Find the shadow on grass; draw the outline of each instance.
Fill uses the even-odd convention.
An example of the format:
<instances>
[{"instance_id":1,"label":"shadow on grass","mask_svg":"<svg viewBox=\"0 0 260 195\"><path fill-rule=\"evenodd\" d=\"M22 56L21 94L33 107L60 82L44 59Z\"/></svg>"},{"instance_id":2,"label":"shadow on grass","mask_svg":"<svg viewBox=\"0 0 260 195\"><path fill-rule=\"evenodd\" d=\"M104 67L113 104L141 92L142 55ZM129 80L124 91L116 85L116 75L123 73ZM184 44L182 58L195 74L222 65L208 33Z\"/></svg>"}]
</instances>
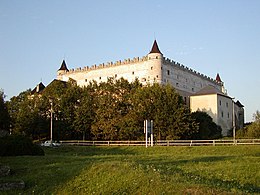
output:
<instances>
[{"instance_id":1,"label":"shadow on grass","mask_svg":"<svg viewBox=\"0 0 260 195\"><path fill-rule=\"evenodd\" d=\"M138 160L137 162L144 165L150 165L150 167L154 167L158 168L159 171L160 169L160 174L165 175L171 176L175 174L177 174L184 178L184 182L199 184L203 184L209 186L213 188L221 188L225 190L231 191L234 189L241 190L242 192L249 193L259 193L260 191L260 187L252 184L247 183L242 185L239 182L235 181L229 181L216 178L208 178L204 176L197 174L189 172L186 172L179 167L187 163L211 162L215 162L220 161L231 159L234 157L230 156L214 156L210 157L208 156L206 157L194 158L186 160L174 160L154 159L150 159L149 161L142 159L144 160ZM169 177L164 177L167 178Z\"/></svg>"},{"instance_id":2,"label":"shadow on grass","mask_svg":"<svg viewBox=\"0 0 260 195\"><path fill-rule=\"evenodd\" d=\"M112 147L103 146L105 147L100 146L96 147L97 146L89 146L85 147L79 146L64 146L66 147L52 148L45 148L45 153L48 155L53 155L53 154L57 155L61 154L59 155L65 156L63 155L74 156L86 156L105 155L135 155L136 153L130 148L132 147L116 147L110 146ZM59 154L57 152L58 149L59 153Z\"/></svg>"}]
</instances>

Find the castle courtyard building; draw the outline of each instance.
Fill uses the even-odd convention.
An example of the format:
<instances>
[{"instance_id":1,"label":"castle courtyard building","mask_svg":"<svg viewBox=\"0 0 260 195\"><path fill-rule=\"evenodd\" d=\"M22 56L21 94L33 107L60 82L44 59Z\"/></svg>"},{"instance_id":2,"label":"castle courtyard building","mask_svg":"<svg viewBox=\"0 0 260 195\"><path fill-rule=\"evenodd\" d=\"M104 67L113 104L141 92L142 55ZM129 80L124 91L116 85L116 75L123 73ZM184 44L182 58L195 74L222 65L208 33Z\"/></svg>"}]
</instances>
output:
<instances>
[{"instance_id":1,"label":"castle courtyard building","mask_svg":"<svg viewBox=\"0 0 260 195\"><path fill-rule=\"evenodd\" d=\"M98 65L87 66L82 68L78 68L69 70L64 60L63 61L60 68L57 72L57 79L63 81L75 80L79 86L87 86L91 81L95 81L98 83L105 82L112 77L116 79L124 78L130 82L134 82L137 78L144 86L148 84L158 83L163 85L168 83L173 86L176 90L183 98L185 102L191 109L193 111L201 110L207 112L213 119L216 124L222 126L222 133L224 137L233 126L233 114L236 119L237 127L244 123L244 112L242 104L235 104L240 106L234 107L235 112L232 112L233 99L229 97L223 83L220 78L219 74L217 74L216 79L211 78L183 65L168 58L164 57L159 48L156 40L155 40L149 53L143 57L137 57L130 59L121 60L114 62L103 63ZM222 101L227 103L228 107L223 110L223 116L218 104L214 101ZM211 88L209 93L202 95L203 90ZM209 104L202 104L206 102Z\"/></svg>"}]
</instances>

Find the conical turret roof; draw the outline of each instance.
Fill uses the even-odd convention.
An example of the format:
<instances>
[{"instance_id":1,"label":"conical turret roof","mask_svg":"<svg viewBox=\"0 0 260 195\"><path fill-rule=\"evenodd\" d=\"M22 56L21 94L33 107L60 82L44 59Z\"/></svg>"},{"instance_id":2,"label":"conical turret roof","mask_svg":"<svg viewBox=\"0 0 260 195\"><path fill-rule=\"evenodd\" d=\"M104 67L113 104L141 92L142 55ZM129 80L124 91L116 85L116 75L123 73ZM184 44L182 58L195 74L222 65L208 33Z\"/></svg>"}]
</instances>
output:
<instances>
[{"instance_id":1,"label":"conical turret roof","mask_svg":"<svg viewBox=\"0 0 260 195\"><path fill-rule=\"evenodd\" d=\"M62 70L69 71L65 62L65 60L63 60L61 66L59 70Z\"/></svg>"},{"instance_id":2,"label":"conical turret roof","mask_svg":"<svg viewBox=\"0 0 260 195\"><path fill-rule=\"evenodd\" d=\"M216 81L221 82L222 82L220 77L218 72L216 76Z\"/></svg>"},{"instance_id":3,"label":"conical turret roof","mask_svg":"<svg viewBox=\"0 0 260 195\"><path fill-rule=\"evenodd\" d=\"M154 42L152 48L150 52L150 54L153 53L158 53L162 54L160 51L156 40L154 40Z\"/></svg>"}]
</instances>

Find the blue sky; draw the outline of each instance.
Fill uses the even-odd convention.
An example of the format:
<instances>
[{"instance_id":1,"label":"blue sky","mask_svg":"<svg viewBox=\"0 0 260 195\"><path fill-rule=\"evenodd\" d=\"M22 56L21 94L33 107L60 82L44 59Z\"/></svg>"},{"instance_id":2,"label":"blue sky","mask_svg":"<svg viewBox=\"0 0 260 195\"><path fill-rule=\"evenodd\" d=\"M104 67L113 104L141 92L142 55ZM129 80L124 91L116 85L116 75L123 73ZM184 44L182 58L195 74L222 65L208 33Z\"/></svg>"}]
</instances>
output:
<instances>
[{"instance_id":1,"label":"blue sky","mask_svg":"<svg viewBox=\"0 0 260 195\"><path fill-rule=\"evenodd\" d=\"M113 61L122 60L126 58L141 57L148 53L155 37L164 56L181 63L193 69L213 78L219 73L230 96L239 100L245 107L246 121L251 121L253 113L260 109L260 92L259 88L260 82L260 53L260 0L254 0L149 0L97 0L93 1L83 0L47 0L43 1L27 0L0 0L0 89L3 89L8 99L29 88L33 88L41 81L46 85L56 78L56 72L64 58L69 68L74 68Z\"/></svg>"}]
</instances>

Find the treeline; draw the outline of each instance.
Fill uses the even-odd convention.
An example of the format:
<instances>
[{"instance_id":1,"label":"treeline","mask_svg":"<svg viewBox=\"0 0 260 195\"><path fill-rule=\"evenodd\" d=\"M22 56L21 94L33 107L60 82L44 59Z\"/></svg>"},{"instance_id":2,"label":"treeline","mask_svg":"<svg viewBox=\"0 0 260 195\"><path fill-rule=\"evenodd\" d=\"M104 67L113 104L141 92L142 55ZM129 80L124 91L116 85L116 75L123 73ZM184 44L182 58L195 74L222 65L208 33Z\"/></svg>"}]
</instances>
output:
<instances>
[{"instance_id":1,"label":"treeline","mask_svg":"<svg viewBox=\"0 0 260 195\"><path fill-rule=\"evenodd\" d=\"M12 134L23 134L35 139L50 139L51 111L53 114L53 140L75 139L96 140L144 140L143 125L144 119L152 119L154 122L154 135L156 140L165 139L213 139L221 137L221 128L217 126L207 114L201 112L191 113L189 108L185 104L181 96L175 90L172 86L155 84L151 86L147 86L143 87L137 80L131 83L123 79L117 80L109 78L108 82L98 84L94 82L83 88L76 85L73 81L65 82L55 80L49 85L39 94L36 93L32 94L31 90L25 91L13 97L6 103L8 112L7 120Z\"/></svg>"}]
</instances>

